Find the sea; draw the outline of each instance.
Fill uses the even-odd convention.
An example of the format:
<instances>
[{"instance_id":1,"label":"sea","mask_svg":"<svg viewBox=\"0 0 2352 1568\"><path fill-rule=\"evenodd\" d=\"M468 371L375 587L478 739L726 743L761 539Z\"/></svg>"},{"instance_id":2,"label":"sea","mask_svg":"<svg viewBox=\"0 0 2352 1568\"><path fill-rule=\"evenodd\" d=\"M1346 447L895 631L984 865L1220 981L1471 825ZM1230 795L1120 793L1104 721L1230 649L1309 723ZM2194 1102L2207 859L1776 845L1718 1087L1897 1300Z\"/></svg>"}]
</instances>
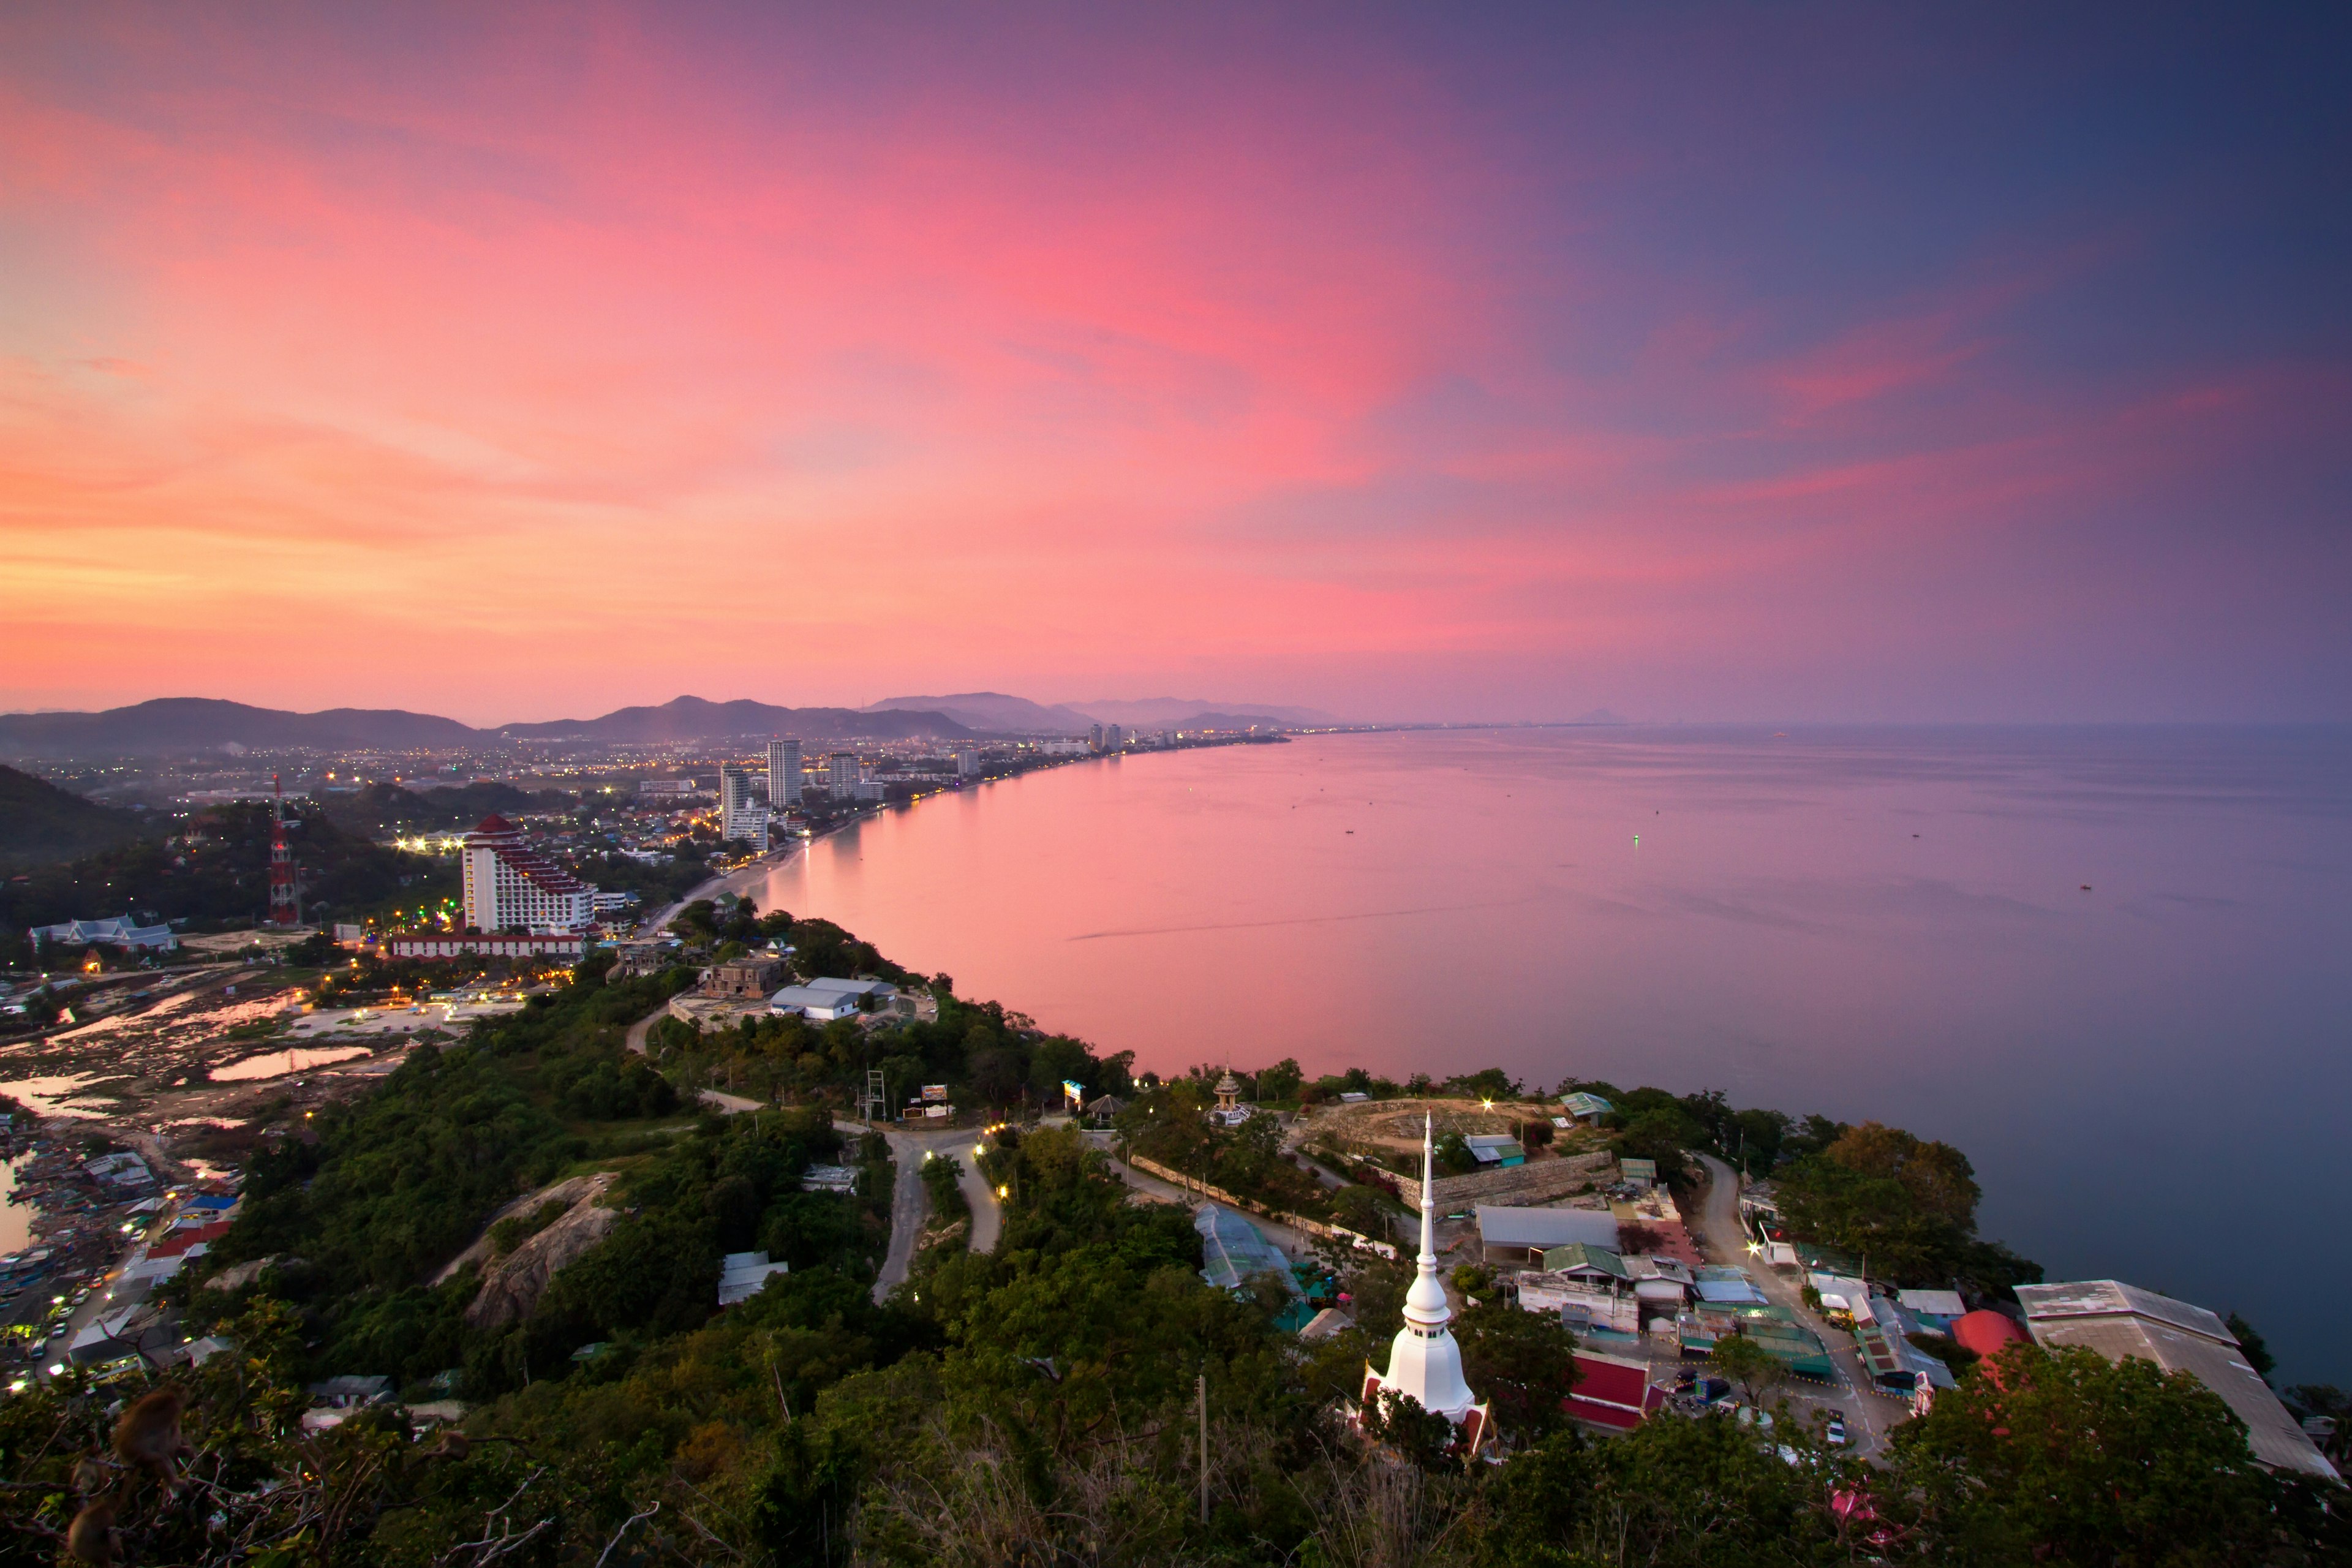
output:
<instances>
[{"instance_id":1,"label":"sea","mask_svg":"<svg viewBox=\"0 0 2352 1568\"><path fill-rule=\"evenodd\" d=\"M2352 1344L2338 1318L2352 1276L2352 728L1576 727L1359 732L1086 761L894 808L824 839L770 876L761 904L839 921L902 963L1160 1071L1295 1058L1312 1073L1360 1066L1396 1079L1499 1066L1534 1089L1574 1077L1726 1094L1734 1104L1892 1123L1965 1150L1984 1188L1979 1229L2042 1263L2052 1279L2116 1277L2247 1319L2279 1356L2281 1380L2352 1384Z\"/></svg>"}]
</instances>

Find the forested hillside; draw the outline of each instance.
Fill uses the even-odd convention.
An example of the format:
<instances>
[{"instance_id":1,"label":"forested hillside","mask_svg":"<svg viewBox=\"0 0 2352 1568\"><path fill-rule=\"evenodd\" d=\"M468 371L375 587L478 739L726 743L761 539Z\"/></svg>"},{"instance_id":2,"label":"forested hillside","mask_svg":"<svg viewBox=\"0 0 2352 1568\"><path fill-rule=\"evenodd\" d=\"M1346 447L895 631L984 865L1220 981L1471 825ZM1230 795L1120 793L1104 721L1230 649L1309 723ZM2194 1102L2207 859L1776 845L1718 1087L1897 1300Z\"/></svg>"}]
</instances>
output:
<instances>
[{"instance_id":1,"label":"forested hillside","mask_svg":"<svg viewBox=\"0 0 2352 1568\"><path fill-rule=\"evenodd\" d=\"M40 866L0 885L0 932L18 933L29 926L132 913L167 921L187 921L195 929L249 921L267 910L271 811L265 803L238 802L211 807L185 818L168 837L141 838L73 861ZM326 814L308 806L298 811L289 835L300 878L305 920L327 919L383 901L433 872L432 861L387 848L337 826Z\"/></svg>"},{"instance_id":2,"label":"forested hillside","mask_svg":"<svg viewBox=\"0 0 2352 1568\"><path fill-rule=\"evenodd\" d=\"M566 810L575 798L562 791L529 791L493 780L454 788L413 791L391 783L373 783L348 795L324 795L320 806L341 826L355 833L372 836L395 832L471 827L493 812L511 816Z\"/></svg>"},{"instance_id":3,"label":"forested hillside","mask_svg":"<svg viewBox=\"0 0 2352 1568\"><path fill-rule=\"evenodd\" d=\"M445 1048L421 1047L379 1088L259 1157L233 1230L174 1285L191 1325L236 1347L173 1378L190 1396L188 1489L126 1481L116 1499L130 1560L195 1563L929 1564L1780 1564L1851 1563L2313 1564L2343 1559L2343 1525L2312 1491L2258 1470L2228 1409L2191 1380L2079 1352L2018 1352L1906 1427L1884 1466L1862 1464L1792 1419L1768 1435L1725 1416L1656 1419L1624 1439L1591 1440L1565 1426L1573 1344L1556 1316L1469 1305L1454 1323L1470 1384L1494 1405L1500 1463L1464 1466L1409 1406L1370 1444L1342 1418L1369 1358L1386 1361L1409 1268L1361 1254L1329 1257L1359 1326L1314 1347L1276 1326L1287 1295L1270 1280L1231 1294L1202 1283L1201 1244L1183 1209L1138 1202L1077 1131L1003 1130L983 1136L982 1172L1004 1195L1002 1237L985 1256L942 1239L883 1303L872 1300L893 1174L880 1140L843 1131L832 1117L868 1067L888 1061L969 1095L1013 1097L1049 1078L1133 1089L1163 1114L1200 1098L1131 1084L1126 1065L930 981L940 1021L878 1030L784 1021L627 1052L623 1032L691 978L685 970L613 982L592 962L564 989ZM113 1395L73 1376L0 1403L0 1564L55 1562L69 1518L76 1457L102 1447ZM482 1272L570 1220L531 1205L551 1183L606 1180L600 1239L571 1258L519 1319L482 1314ZM387 1376L402 1401L307 1435L304 1384L335 1373ZM804 952L920 983L835 926L764 916ZM792 1266L744 1305L717 1309L720 1255L761 1247ZM454 1396L467 1404L462 1439L420 1437L406 1407ZM716 1079L774 1108L723 1117L694 1109L696 1089ZM855 1192L804 1191L799 1176L813 1161L851 1164ZM1650 1133L1714 1141L1705 1100ZM698 908L712 941L761 923L743 910ZM251 1279L229 1291L200 1288L239 1264ZM1206 1151L1245 1173L1252 1149ZM1297 1086L1290 1063L1258 1076Z\"/></svg>"},{"instance_id":4,"label":"forested hillside","mask_svg":"<svg viewBox=\"0 0 2352 1568\"><path fill-rule=\"evenodd\" d=\"M132 839L152 829L135 814L105 806L11 767L0 764L0 868L17 868L72 859Z\"/></svg>"}]
</instances>

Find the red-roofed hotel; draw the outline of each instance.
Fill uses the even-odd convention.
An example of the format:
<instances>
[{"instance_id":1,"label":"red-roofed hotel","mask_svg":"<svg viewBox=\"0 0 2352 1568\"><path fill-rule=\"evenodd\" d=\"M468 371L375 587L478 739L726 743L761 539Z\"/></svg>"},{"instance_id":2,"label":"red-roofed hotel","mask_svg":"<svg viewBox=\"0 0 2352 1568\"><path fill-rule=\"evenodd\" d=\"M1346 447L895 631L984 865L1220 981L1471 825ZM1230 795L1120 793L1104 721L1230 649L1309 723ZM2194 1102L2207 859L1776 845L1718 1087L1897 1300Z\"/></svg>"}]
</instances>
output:
<instances>
[{"instance_id":1,"label":"red-roofed hotel","mask_svg":"<svg viewBox=\"0 0 2352 1568\"><path fill-rule=\"evenodd\" d=\"M592 923L594 913L594 889L528 847L520 830L495 814L486 817L466 838L462 853L465 924L488 934L518 930L533 933L578 931Z\"/></svg>"}]
</instances>

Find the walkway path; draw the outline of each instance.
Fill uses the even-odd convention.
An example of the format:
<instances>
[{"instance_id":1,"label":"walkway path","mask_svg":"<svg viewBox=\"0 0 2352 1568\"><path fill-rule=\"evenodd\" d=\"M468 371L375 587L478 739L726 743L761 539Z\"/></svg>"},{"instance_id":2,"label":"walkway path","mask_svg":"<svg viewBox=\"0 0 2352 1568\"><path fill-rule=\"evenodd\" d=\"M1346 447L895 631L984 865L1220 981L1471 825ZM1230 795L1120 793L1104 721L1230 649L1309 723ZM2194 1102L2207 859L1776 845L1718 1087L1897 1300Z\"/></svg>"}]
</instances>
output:
<instances>
[{"instance_id":1,"label":"walkway path","mask_svg":"<svg viewBox=\"0 0 2352 1568\"><path fill-rule=\"evenodd\" d=\"M1772 1302L1789 1308L1827 1344L1841 1382L1834 1407L1843 1413L1853 1451L1867 1458L1884 1450L1887 1432L1908 1410L1873 1392L1851 1335L1830 1325L1804 1305L1801 1288L1783 1273L1749 1254L1738 1215L1738 1177L1727 1164L1713 1156L1699 1154L1711 1181L1694 1221L1704 1255L1712 1262L1735 1264L1745 1268ZM1796 1405L1828 1405L1828 1394L1811 1395L1805 1384L1783 1384Z\"/></svg>"},{"instance_id":2,"label":"walkway path","mask_svg":"<svg viewBox=\"0 0 2352 1568\"><path fill-rule=\"evenodd\" d=\"M1117 1157L1115 1134L1088 1131L1087 1140L1111 1155L1110 1167L1113 1173L1141 1195L1179 1205L1194 1212L1205 1200L1201 1194L1138 1170ZM1295 1260L1313 1256L1312 1237L1286 1224L1250 1211L1235 1209L1240 1215Z\"/></svg>"}]
</instances>

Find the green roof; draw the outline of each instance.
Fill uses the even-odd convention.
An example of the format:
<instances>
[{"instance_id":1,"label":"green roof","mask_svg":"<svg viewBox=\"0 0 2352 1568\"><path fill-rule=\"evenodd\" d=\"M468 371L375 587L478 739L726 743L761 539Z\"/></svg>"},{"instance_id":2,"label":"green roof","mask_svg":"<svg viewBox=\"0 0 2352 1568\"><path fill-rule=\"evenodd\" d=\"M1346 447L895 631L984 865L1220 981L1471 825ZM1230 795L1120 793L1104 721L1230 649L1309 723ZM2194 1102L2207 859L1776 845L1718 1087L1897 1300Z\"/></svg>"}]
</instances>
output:
<instances>
[{"instance_id":1,"label":"green roof","mask_svg":"<svg viewBox=\"0 0 2352 1568\"><path fill-rule=\"evenodd\" d=\"M1542 1267L1545 1271L1555 1271L1582 1267L1599 1269L1619 1279L1630 1279L1630 1272L1618 1253L1593 1244L1572 1243L1546 1249L1542 1255Z\"/></svg>"}]
</instances>

